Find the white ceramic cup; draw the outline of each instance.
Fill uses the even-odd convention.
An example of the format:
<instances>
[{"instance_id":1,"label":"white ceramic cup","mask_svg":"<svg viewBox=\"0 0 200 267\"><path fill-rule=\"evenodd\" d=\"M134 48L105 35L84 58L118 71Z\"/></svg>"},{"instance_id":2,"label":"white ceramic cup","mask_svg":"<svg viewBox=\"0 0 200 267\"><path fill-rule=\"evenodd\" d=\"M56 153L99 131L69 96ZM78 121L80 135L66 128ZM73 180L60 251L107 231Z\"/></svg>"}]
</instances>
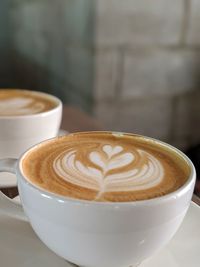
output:
<instances>
[{"instance_id":1,"label":"white ceramic cup","mask_svg":"<svg viewBox=\"0 0 200 267\"><path fill-rule=\"evenodd\" d=\"M56 97L52 95L46 93L33 91L26 91L32 94L44 97L53 101L57 104L55 107L47 111L36 114L24 115L8 116L4 116L0 115L0 158L11 157L18 157L25 151L30 147L42 141L56 136L58 132L60 126L62 115L62 102Z\"/></svg>"},{"instance_id":2,"label":"white ceramic cup","mask_svg":"<svg viewBox=\"0 0 200 267\"><path fill-rule=\"evenodd\" d=\"M22 161L26 154L25 152L19 160L11 159L0 160L0 171L6 171L16 173L18 181L19 192L23 208L35 232L44 243L53 251L65 259L81 266L94 267L121 267L136 266L144 260L152 255L168 243L176 232L181 224L190 204L195 182L195 170L191 161L180 151L166 144L162 143L185 158L190 167L191 171L187 181L182 187L175 191L164 196L154 199L122 203L96 202L72 199L54 194L41 189L28 182L23 174L22 165ZM13 216L21 218L23 214L20 206L14 203L0 192L0 209L5 212Z\"/></svg>"}]
</instances>

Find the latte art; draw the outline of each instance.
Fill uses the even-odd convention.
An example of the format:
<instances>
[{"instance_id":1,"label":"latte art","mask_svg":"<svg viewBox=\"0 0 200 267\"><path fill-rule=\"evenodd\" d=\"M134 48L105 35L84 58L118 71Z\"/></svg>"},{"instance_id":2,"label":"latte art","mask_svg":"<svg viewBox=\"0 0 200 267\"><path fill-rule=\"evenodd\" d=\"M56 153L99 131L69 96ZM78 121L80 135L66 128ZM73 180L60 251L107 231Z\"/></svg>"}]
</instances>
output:
<instances>
[{"instance_id":1,"label":"latte art","mask_svg":"<svg viewBox=\"0 0 200 267\"><path fill-rule=\"evenodd\" d=\"M189 169L185 167L183 160L172 153L154 143L133 135L124 135L116 136L115 134L104 132L88 133L73 134L48 141L29 151L25 156L22 162L22 167L25 177L32 183L39 187L54 193L74 198L95 201L114 201L121 202L146 199L162 196L175 190L182 186L188 177Z\"/></svg>"},{"instance_id":2,"label":"latte art","mask_svg":"<svg viewBox=\"0 0 200 267\"><path fill-rule=\"evenodd\" d=\"M22 98L17 98L5 100L0 100L0 114L3 115L15 114L18 115L31 114L38 113L44 110L45 106L44 103L40 102L33 103L35 102L31 99L27 98L20 97ZM9 111L8 109L9 106Z\"/></svg>"},{"instance_id":3,"label":"latte art","mask_svg":"<svg viewBox=\"0 0 200 267\"><path fill-rule=\"evenodd\" d=\"M16 116L40 113L51 109L55 107L56 106L55 102L54 102L46 97L43 96L34 92L34 93L30 91L24 90L13 90L5 89L1 90L0 91L0 116L11 116L15 115Z\"/></svg>"},{"instance_id":4,"label":"latte art","mask_svg":"<svg viewBox=\"0 0 200 267\"><path fill-rule=\"evenodd\" d=\"M93 151L89 153L88 158L95 167L87 166L79 160L76 159L77 151L65 151L54 160L53 167L56 173L66 181L74 184L78 186L89 188L98 192L96 199L98 200L105 192L130 191L147 189L157 185L163 180L164 172L162 165L155 157L144 151L139 149L131 153L125 152L122 146L117 146L113 147L110 145L104 145L102 148L102 153Z\"/></svg>"}]
</instances>

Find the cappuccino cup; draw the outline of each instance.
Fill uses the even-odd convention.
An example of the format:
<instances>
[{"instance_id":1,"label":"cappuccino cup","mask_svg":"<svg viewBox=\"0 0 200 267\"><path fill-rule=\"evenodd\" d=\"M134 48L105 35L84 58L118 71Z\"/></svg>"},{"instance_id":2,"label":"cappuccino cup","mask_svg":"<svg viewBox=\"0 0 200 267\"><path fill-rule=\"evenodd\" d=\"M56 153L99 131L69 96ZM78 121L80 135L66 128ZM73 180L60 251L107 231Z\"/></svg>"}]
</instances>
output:
<instances>
[{"instance_id":1,"label":"cappuccino cup","mask_svg":"<svg viewBox=\"0 0 200 267\"><path fill-rule=\"evenodd\" d=\"M194 166L187 156L177 149L163 142L147 137L125 133L111 132L82 132L54 138L42 142L29 149L18 159L0 159L0 171L15 173L17 177L20 197L24 211L34 231L47 247L63 258L80 266L93 267L120 267L137 266L146 259L152 256L170 241L180 226L187 212L193 193L196 175ZM22 208L0 192L0 211L19 218L24 218Z\"/></svg>"},{"instance_id":2,"label":"cappuccino cup","mask_svg":"<svg viewBox=\"0 0 200 267\"><path fill-rule=\"evenodd\" d=\"M0 89L0 158L10 157L14 157L18 158L22 153L30 147L44 140L55 137L57 134L60 126L62 114L62 102L56 97L46 93L27 90L13 89Z\"/></svg>"}]
</instances>

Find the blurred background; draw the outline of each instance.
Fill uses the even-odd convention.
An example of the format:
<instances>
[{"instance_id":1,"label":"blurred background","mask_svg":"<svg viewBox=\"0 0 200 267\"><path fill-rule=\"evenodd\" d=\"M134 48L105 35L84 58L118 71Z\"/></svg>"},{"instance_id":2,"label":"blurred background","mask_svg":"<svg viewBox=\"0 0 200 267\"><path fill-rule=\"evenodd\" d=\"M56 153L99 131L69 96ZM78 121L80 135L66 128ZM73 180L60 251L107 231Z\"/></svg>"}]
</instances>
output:
<instances>
[{"instance_id":1,"label":"blurred background","mask_svg":"<svg viewBox=\"0 0 200 267\"><path fill-rule=\"evenodd\" d=\"M164 140L184 150L200 142L200 11L200 0L194 0L55 0L0 0L0 87L14 87L45 91L60 97L64 103L76 106L98 119L108 129L138 133Z\"/></svg>"}]
</instances>

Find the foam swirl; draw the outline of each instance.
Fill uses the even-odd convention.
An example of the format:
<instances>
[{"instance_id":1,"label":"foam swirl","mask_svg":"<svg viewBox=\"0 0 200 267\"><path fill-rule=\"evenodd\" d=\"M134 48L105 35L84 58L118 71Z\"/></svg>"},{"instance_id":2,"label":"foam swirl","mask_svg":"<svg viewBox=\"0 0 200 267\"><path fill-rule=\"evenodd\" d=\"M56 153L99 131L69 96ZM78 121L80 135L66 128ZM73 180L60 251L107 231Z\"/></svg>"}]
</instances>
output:
<instances>
[{"instance_id":1,"label":"foam swirl","mask_svg":"<svg viewBox=\"0 0 200 267\"><path fill-rule=\"evenodd\" d=\"M86 200L102 202L106 201L113 202L123 202L149 199L165 195L181 187L189 177L190 169L182 158L177 155L174 151L169 150L163 145L139 136L124 134L115 134L107 132L87 132L83 133L75 133L44 142L27 152L22 161L22 167L25 177L32 183L40 188L56 194L72 198Z\"/></svg>"},{"instance_id":2,"label":"foam swirl","mask_svg":"<svg viewBox=\"0 0 200 267\"><path fill-rule=\"evenodd\" d=\"M160 183L164 176L164 170L159 160L148 152L141 149L136 149L126 152L122 146L103 145L100 150L94 151L90 151L87 156L87 160L82 161L77 158L78 151L73 148L64 151L55 158L53 164L53 168L57 175L63 179L63 180L81 187L88 188L97 191L96 200L101 199L102 195L107 192L135 191L147 189L154 187Z\"/></svg>"},{"instance_id":3,"label":"foam swirl","mask_svg":"<svg viewBox=\"0 0 200 267\"><path fill-rule=\"evenodd\" d=\"M36 101L30 97L31 98L25 97L17 97L13 98L5 99L0 100L0 114L3 115L13 115L13 114L17 115L21 115L38 113L44 110L45 108L45 103L41 101Z\"/></svg>"}]
</instances>

